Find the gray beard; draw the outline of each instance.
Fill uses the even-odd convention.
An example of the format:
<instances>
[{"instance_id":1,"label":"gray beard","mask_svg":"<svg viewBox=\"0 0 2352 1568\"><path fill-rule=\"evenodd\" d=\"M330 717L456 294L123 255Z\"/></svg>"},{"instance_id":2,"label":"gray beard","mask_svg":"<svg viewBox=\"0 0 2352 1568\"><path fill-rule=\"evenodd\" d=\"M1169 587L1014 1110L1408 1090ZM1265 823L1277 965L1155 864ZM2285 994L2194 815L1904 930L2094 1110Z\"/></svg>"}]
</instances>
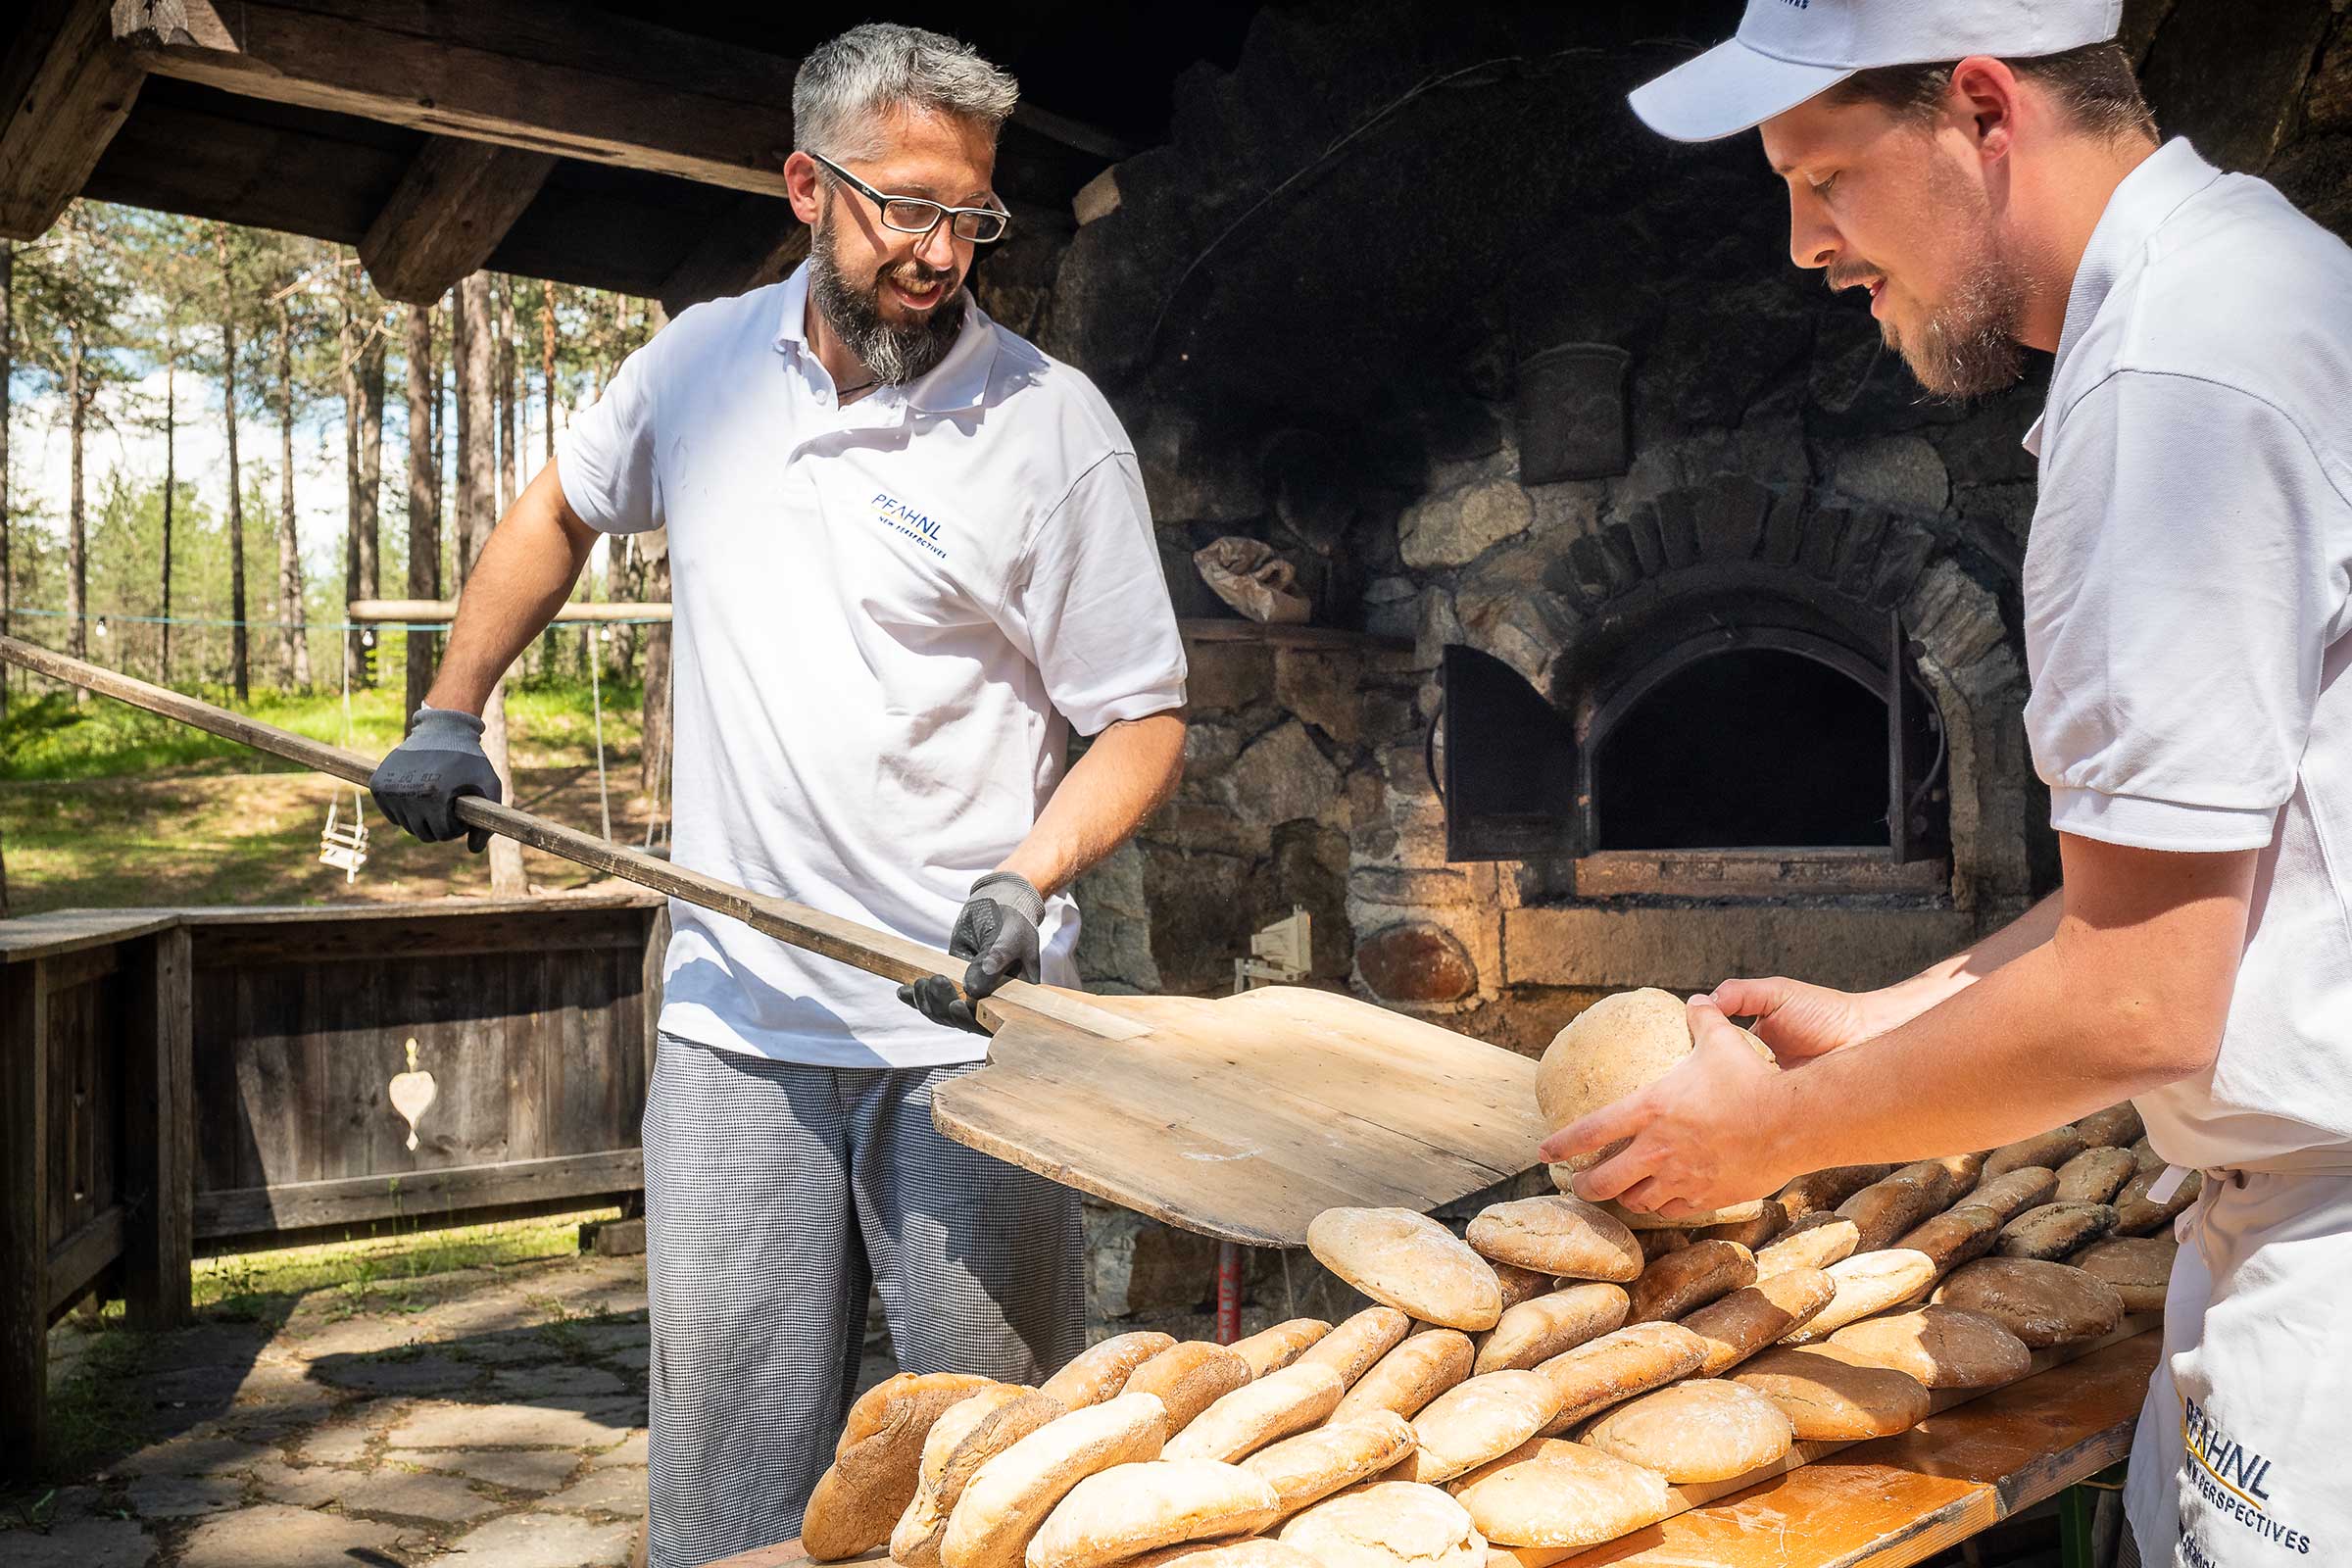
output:
<instances>
[{"instance_id":1,"label":"gray beard","mask_svg":"<svg viewBox=\"0 0 2352 1568\"><path fill-rule=\"evenodd\" d=\"M849 347L878 385L903 385L927 373L945 359L961 333L966 303L960 291L940 303L915 324L896 327L881 318L879 304L880 276L861 286L843 273L833 243L833 228L827 212L813 230L809 262L810 295L826 323ZM917 275L921 280L942 275L923 267Z\"/></svg>"}]
</instances>

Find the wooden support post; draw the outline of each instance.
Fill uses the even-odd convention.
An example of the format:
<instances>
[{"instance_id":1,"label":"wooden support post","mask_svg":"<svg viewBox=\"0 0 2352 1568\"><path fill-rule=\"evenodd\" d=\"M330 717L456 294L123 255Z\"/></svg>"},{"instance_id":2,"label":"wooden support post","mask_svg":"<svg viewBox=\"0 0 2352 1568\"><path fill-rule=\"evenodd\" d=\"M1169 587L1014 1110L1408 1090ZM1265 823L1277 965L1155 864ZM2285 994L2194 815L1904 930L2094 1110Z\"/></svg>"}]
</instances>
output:
<instances>
[{"instance_id":1,"label":"wooden support post","mask_svg":"<svg viewBox=\"0 0 2352 1568\"><path fill-rule=\"evenodd\" d=\"M434 137L425 144L357 248L377 292L402 303L429 306L483 265L535 197L558 160L552 154L450 137Z\"/></svg>"},{"instance_id":2,"label":"wooden support post","mask_svg":"<svg viewBox=\"0 0 2352 1568\"><path fill-rule=\"evenodd\" d=\"M0 1474L25 1479L37 1474L46 1450L48 1282L46 1223L50 1159L48 1121L48 977L44 959L0 964L0 1409L8 1426L5 1443L0 1443Z\"/></svg>"},{"instance_id":3,"label":"wooden support post","mask_svg":"<svg viewBox=\"0 0 2352 1568\"><path fill-rule=\"evenodd\" d=\"M34 0L28 17L18 24L14 43L0 59L0 238L29 240L42 234L79 192L131 108L146 74L136 61L114 42L105 6L82 0Z\"/></svg>"},{"instance_id":4,"label":"wooden support post","mask_svg":"<svg viewBox=\"0 0 2352 1568\"><path fill-rule=\"evenodd\" d=\"M128 983L122 1181L129 1216L123 1262L126 1316L133 1327L166 1329L185 1322L190 1312L194 1139L192 1038L193 977L188 929L175 925L142 941L126 966Z\"/></svg>"}]
</instances>

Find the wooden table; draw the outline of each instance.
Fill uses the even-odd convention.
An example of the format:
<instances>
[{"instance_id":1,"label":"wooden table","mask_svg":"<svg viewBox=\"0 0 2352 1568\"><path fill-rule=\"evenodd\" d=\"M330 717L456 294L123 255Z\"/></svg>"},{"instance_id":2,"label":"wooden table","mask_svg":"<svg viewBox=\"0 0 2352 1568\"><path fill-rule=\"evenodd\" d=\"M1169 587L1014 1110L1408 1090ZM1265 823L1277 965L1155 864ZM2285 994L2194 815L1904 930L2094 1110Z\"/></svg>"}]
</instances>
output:
<instances>
[{"instance_id":1,"label":"wooden table","mask_svg":"<svg viewBox=\"0 0 2352 1568\"><path fill-rule=\"evenodd\" d=\"M1903 1568L1942 1551L2125 1457L2161 1343L2161 1333L2146 1332L1935 1415L1900 1437L1846 1446L1792 1471L1565 1560L1557 1568ZM709 1568L810 1568L797 1541L728 1558ZM887 1563L878 1551L856 1562Z\"/></svg>"}]
</instances>

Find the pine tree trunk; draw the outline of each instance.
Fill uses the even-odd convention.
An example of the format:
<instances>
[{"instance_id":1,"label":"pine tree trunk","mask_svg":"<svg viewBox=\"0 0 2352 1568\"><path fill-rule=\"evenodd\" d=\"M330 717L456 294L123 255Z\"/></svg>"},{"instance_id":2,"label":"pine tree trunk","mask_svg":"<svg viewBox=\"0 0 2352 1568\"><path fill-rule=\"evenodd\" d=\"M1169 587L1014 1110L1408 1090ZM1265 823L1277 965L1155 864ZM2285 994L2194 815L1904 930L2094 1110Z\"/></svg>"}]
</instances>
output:
<instances>
[{"instance_id":1,"label":"pine tree trunk","mask_svg":"<svg viewBox=\"0 0 2352 1568\"><path fill-rule=\"evenodd\" d=\"M411 598L433 600L440 597L440 556L439 478L432 435L439 373L433 360L433 306L411 305L407 311L405 343L407 362L409 562L407 591ZM406 634L406 686L404 713L412 716L423 703L436 667L436 633L412 630Z\"/></svg>"},{"instance_id":2,"label":"pine tree trunk","mask_svg":"<svg viewBox=\"0 0 2352 1568\"><path fill-rule=\"evenodd\" d=\"M227 509L231 581L231 648L232 683L236 701L241 705L250 699L250 673L243 518L237 439L236 342L234 313L233 273L229 256L226 227L217 229L217 250L222 285L221 318L228 501Z\"/></svg>"},{"instance_id":3,"label":"pine tree trunk","mask_svg":"<svg viewBox=\"0 0 2352 1568\"><path fill-rule=\"evenodd\" d=\"M281 449L280 524L278 543L279 612L283 675L289 688L306 690L312 684L307 636L301 622L304 618L302 568L296 525L294 471L294 405L290 308L282 296L278 302L279 356L278 366Z\"/></svg>"},{"instance_id":4,"label":"pine tree trunk","mask_svg":"<svg viewBox=\"0 0 2352 1568\"><path fill-rule=\"evenodd\" d=\"M360 410L358 435L358 598L380 598L379 524L383 419L387 347L383 333L370 323L359 360ZM373 661L362 656L354 673L365 685L373 683Z\"/></svg>"},{"instance_id":5,"label":"pine tree trunk","mask_svg":"<svg viewBox=\"0 0 2352 1568\"><path fill-rule=\"evenodd\" d=\"M162 520L162 543L159 681L168 685L171 677L172 541L175 496L175 376L177 348L175 332L169 337L166 355L167 390L165 428L167 457Z\"/></svg>"},{"instance_id":6,"label":"pine tree trunk","mask_svg":"<svg viewBox=\"0 0 2352 1568\"><path fill-rule=\"evenodd\" d=\"M496 497L494 358L496 346L489 275L476 271L461 284L463 338L459 416L463 573L469 573L496 520L492 513ZM484 749L500 778L506 801L515 800L505 703L504 674L493 688L484 711ZM502 836L493 838L488 851L493 895L518 897L528 894L519 844Z\"/></svg>"},{"instance_id":7,"label":"pine tree trunk","mask_svg":"<svg viewBox=\"0 0 2352 1568\"><path fill-rule=\"evenodd\" d=\"M10 384L13 373L14 294L13 290L14 243L0 238L0 635L13 635L13 598L12 520L8 503L10 470L8 428L10 414ZM5 714L8 691L5 666L0 666L0 714Z\"/></svg>"},{"instance_id":8,"label":"pine tree trunk","mask_svg":"<svg viewBox=\"0 0 2352 1568\"><path fill-rule=\"evenodd\" d=\"M67 604L69 651L76 658L87 658L86 539L83 454L87 408L83 384L85 347L80 320L68 321L69 346L66 387L70 432L70 483ZM84 695L76 688L76 702Z\"/></svg>"},{"instance_id":9,"label":"pine tree trunk","mask_svg":"<svg viewBox=\"0 0 2352 1568\"><path fill-rule=\"evenodd\" d=\"M345 445L346 507L344 595L345 604L360 597L360 522L359 396L356 368L357 342L351 278L348 273L339 273L342 314L338 328L338 361ZM364 663L363 630L355 626L346 629L339 640L344 679L356 683Z\"/></svg>"},{"instance_id":10,"label":"pine tree trunk","mask_svg":"<svg viewBox=\"0 0 2352 1568\"><path fill-rule=\"evenodd\" d=\"M454 587L459 577L454 564L458 558L459 534L462 522L448 503L448 471L445 466L449 416L447 405L450 392L449 380L455 377L458 358L457 346L462 319L455 289L446 294L440 308L444 319L450 321L452 349L449 378L444 377L438 358L433 363L431 433L431 463L435 516L442 521L441 531L446 560L436 562L436 580Z\"/></svg>"},{"instance_id":11,"label":"pine tree trunk","mask_svg":"<svg viewBox=\"0 0 2352 1568\"><path fill-rule=\"evenodd\" d=\"M516 330L512 279L502 278L497 281L498 326L497 395L500 433L499 460L498 516L503 517L513 505L518 492L518 422Z\"/></svg>"}]
</instances>

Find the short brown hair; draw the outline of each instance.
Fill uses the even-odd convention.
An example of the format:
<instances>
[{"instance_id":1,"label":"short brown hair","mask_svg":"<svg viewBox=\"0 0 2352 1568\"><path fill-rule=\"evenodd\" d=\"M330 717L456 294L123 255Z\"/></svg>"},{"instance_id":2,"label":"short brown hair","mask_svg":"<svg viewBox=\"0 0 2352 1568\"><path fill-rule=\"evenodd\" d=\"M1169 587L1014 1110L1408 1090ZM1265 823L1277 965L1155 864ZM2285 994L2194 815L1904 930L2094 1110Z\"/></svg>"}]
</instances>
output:
<instances>
[{"instance_id":1,"label":"short brown hair","mask_svg":"<svg viewBox=\"0 0 2352 1568\"><path fill-rule=\"evenodd\" d=\"M2157 128L2128 56L2117 42L2107 41L2046 56L2004 61L2021 79L2032 81L2052 94L2065 114L2081 130L2112 140L2136 136L2157 140ZM1940 109L1958 60L1940 63L1878 68L1858 72L1824 94L1833 103L1875 103L1904 117L1926 118Z\"/></svg>"}]
</instances>

